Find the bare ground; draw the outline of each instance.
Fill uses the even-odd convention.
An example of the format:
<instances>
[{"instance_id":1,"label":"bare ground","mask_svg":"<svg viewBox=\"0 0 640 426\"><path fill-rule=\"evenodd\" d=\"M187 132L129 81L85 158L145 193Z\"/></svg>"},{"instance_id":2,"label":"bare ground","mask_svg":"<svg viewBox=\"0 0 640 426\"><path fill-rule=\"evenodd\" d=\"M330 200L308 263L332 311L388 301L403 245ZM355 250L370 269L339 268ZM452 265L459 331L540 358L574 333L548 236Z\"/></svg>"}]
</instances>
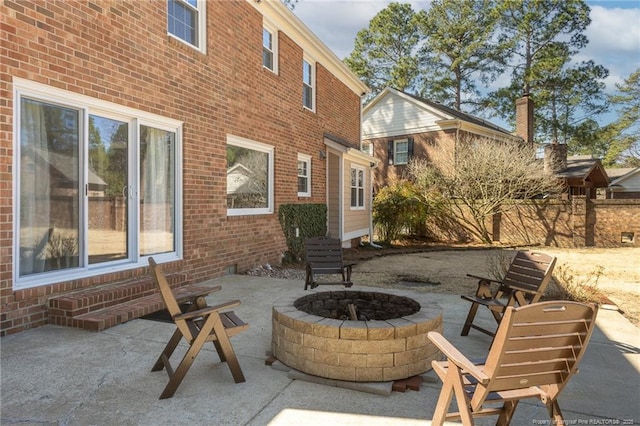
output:
<instances>
[{"instance_id":1,"label":"bare ground","mask_svg":"<svg viewBox=\"0 0 640 426\"><path fill-rule=\"evenodd\" d=\"M489 277L491 266L498 259L509 255L513 249L477 247L451 247L416 245L378 249L362 247L345 251L345 260L353 263L353 283L374 287L405 288L433 293L472 294L476 286L476 280L466 277L467 273ZM538 250L558 257L556 272L562 269L570 271L576 284L593 283L598 270L600 275L596 285L601 294L601 302L615 305L631 322L640 328L640 247L620 248L595 248L571 249L544 247ZM303 265L290 265L286 268L257 268L246 273L253 275L265 275L286 278L304 279ZM548 290L554 292L553 283Z\"/></svg>"}]
</instances>

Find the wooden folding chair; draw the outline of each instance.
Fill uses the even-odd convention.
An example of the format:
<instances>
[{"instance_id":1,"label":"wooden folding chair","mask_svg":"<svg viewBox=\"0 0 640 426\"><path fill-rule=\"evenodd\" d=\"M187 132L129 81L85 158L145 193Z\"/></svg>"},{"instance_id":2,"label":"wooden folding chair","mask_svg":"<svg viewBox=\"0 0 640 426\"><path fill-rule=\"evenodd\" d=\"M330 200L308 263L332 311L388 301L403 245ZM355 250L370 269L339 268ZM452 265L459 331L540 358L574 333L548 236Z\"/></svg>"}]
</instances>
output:
<instances>
[{"instance_id":1,"label":"wooden folding chair","mask_svg":"<svg viewBox=\"0 0 640 426\"><path fill-rule=\"evenodd\" d=\"M306 260L306 267L305 290L309 287L313 289L320 285L343 285L350 288L353 284L351 280L352 264L344 264L341 243L339 239L327 237L314 237L305 240ZM317 281L317 276L322 274L335 275L341 275L342 281Z\"/></svg>"},{"instance_id":2,"label":"wooden folding chair","mask_svg":"<svg viewBox=\"0 0 640 426\"><path fill-rule=\"evenodd\" d=\"M432 425L442 425L445 420L462 420L464 425L473 425L475 417L499 415L497 425L509 425L519 400L538 397L546 406L554 424L565 424L558 402L558 396L577 369L594 329L598 305L564 301L552 301L532 304L520 307L507 307L486 360L482 363L474 364L437 332L428 332L428 338L446 355L447 361L433 361L432 366L443 383L432 421ZM447 413L454 394L459 412Z\"/></svg>"},{"instance_id":3,"label":"wooden folding chair","mask_svg":"<svg viewBox=\"0 0 640 426\"><path fill-rule=\"evenodd\" d=\"M176 326L174 333L154 365L151 371L159 371L166 368L170 380L161 394L160 399L172 397L205 343L212 342L222 362L227 362L236 383L244 382L245 379L229 338L249 327L231 311L225 312L220 311L240 305L240 301L236 300L214 306L208 306L204 297L198 297L186 312L182 312L166 279L162 273L160 266L156 264L153 258L149 258L150 269L155 283L159 290L166 307ZM183 337L189 347L175 371L170 362L170 358Z\"/></svg>"},{"instance_id":4,"label":"wooden folding chair","mask_svg":"<svg viewBox=\"0 0 640 426\"><path fill-rule=\"evenodd\" d=\"M555 266L556 258L542 253L530 251L518 251L513 259L503 280L499 281L469 274L467 276L478 279L478 286L474 296L461 295L461 298L472 303L461 333L462 336L467 336L471 327L491 336L494 336L494 332L473 323L479 306L485 306L490 310L497 324L501 322L506 306L522 306L539 301L552 277L552 272ZM497 288L491 289L492 282L498 284Z\"/></svg>"}]
</instances>

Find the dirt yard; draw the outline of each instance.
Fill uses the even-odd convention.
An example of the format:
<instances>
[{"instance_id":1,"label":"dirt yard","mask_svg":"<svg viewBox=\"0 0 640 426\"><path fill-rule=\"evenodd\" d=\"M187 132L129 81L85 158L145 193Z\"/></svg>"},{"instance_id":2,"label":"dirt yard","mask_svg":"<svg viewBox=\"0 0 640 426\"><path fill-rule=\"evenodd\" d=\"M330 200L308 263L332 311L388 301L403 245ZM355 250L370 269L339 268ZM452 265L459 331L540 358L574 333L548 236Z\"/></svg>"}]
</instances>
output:
<instances>
[{"instance_id":1,"label":"dirt yard","mask_svg":"<svg viewBox=\"0 0 640 426\"><path fill-rule=\"evenodd\" d=\"M371 286L405 288L410 287L415 290L438 293L472 294L476 286L476 280L466 277L467 273L484 276L490 276L491 265L497 262L507 249L465 248L442 250L433 249L414 251L416 249L383 249L379 251L367 248L350 250L344 257L356 261L353 272L353 282ZM545 247L538 250L558 257L556 271L563 268L572 274L576 283L593 282L598 270L602 272L597 282L597 288L622 311L625 316L637 326L640 326L640 248L626 248L604 249L596 248L574 249L564 249Z\"/></svg>"},{"instance_id":2,"label":"dirt yard","mask_svg":"<svg viewBox=\"0 0 640 426\"><path fill-rule=\"evenodd\" d=\"M352 279L355 285L394 288L411 288L417 291L457 294L474 294L477 280L466 277L467 273L491 277L491 265L501 258L509 261L514 249L505 248L433 246L409 243L405 246L376 249L366 246L344 251L345 261L354 263ZM632 322L640 328L640 248L625 248L603 249L599 248L565 249L542 247L537 250L556 256L558 259L554 273L565 269L574 277L572 281L578 285L593 284L596 271L600 271L597 287L602 298L599 302L614 305ZM246 272L246 274L290 279L305 280L304 264L281 267L262 266ZM554 290L555 282L548 286L548 292Z\"/></svg>"}]
</instances>

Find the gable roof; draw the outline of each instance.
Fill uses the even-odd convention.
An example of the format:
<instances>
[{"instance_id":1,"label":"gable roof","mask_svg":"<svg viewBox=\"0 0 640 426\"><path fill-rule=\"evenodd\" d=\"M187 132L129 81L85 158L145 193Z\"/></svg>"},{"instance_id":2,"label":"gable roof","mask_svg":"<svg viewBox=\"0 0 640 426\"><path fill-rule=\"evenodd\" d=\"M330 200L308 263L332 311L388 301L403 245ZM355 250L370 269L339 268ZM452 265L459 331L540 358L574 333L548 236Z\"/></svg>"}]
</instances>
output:
<instances>
[{"instance_id":1,"label":"gable roof","mask_svg":"<svg viewBox=\"0 0 640 426\"><path fill-rule=\"evenodd\" d=\"M611 179L611 185L620 185L624 181L630 179L636 175L640 175L640 166L635 168L616 168L606 169L607 174Z\"/></svg>"},{"instance_id":2,"label":"gable roof","mask_svg":"<svg viewBox=\"0 0 640 426\"><path fill-rule=\"evenodd\" d=\"M487 137L497 138L520 139L509 131L493 123L473 115L456 110L445 105L391 88L387 87L366 105L363 109L363 139L369 139L377 137L384 137L415 133L453 129L457 129ZM381 120L386 120L384 124L379 124Z\"/></svg>"},{"instance_id":3,"label":"gable roof","mask_svg":"<svg viewBox=\"0 0 640 426\"><path fill-rule=\"evenodd\" d=\"M571 186L587 186L585 182L591 182L593 187L606 187L609 183L609 178L599 159L592 158L589 156L576 156L567 158L567 167L555 173L559 177L566 179Z\"/></svg>"}]
</instances>

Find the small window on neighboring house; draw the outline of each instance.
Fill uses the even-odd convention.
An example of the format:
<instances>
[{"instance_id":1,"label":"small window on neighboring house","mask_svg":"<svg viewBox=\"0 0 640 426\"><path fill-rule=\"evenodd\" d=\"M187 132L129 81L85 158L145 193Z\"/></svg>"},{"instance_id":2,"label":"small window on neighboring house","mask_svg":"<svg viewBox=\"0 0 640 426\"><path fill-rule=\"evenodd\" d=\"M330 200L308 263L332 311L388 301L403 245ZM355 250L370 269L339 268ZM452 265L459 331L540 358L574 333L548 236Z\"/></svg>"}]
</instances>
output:
<instances>
[{"instance_id":1,"label":"small window on neighboring house","mask_svg":"<svg viewBox=\"0 0 640 426\"><path fill-rule=\"evenodd\" d=\"M308 109L314 111L314 97L315 79L313 63L305 58L303 61L303 106Z\"/></svg>"},{"instance_id":2,"label":"small window on neighboring house","mask_svg":"<svg viewBox=\"0 0 640 426\"><path fill-rule=\"evenodd\" d=\"M360 167L356 166L351 166L351 174L350 189L351 193L350 198L350 205L352 209L363 209L365 205L364 200L364 192L365 178L364 169Z\"/></svg>"},{"instance_id":3,"label":"small window on neighboring house","mask_svg":"<svg viewBox=\"0 0 640 426\"><path fill-rule=\"evenodd\" d=\"M204 0L168 0L168 33L173 36L203 52L205 51L206 41L206 24L205 7L206 5Z\"/></svg>"},{"instance_id":4,"label":"small window on neighboring house","mask_svg":"<svg viewBox=\"0 0 640 426\"><path fill-rule=\"evenodd\" d=\"M405 138L404 139L390 140L388 143L388 150L389 164L402 165L408 164L409 160L413 155L413 138Z\"/></svg>"},{"instance_id":5,"label":"small window on neighboring house","mask_svg":"<svg viewBox=\"0 0 640 426\"><path fill-rule=\"evenodd\" d=\"M370 155L373 155L373 144L368 142L363 142L362 144L361 151L366 153Z\"/></svg>"},{"instance_id":6,"label":"small window on neighboring house","mask_svg":"<svg viewBox=\"0 0 640 426\"><path fill-rule=\"evenodd\" d=\"M297 173L298 197L311 197L311 156L300 154L298 154L297 167Z\"/></svg>"},{"instance_id":7,"label":"small window on neighboring house","mask_svg":"<svg viewBox=\"0 0 640 426\"><path fill-rule=\"evenodd\" d=\"M263 66L268 69L277 74L277 31L273 29L265 24L263 31Z\"/></svg>"}]
</instances>

